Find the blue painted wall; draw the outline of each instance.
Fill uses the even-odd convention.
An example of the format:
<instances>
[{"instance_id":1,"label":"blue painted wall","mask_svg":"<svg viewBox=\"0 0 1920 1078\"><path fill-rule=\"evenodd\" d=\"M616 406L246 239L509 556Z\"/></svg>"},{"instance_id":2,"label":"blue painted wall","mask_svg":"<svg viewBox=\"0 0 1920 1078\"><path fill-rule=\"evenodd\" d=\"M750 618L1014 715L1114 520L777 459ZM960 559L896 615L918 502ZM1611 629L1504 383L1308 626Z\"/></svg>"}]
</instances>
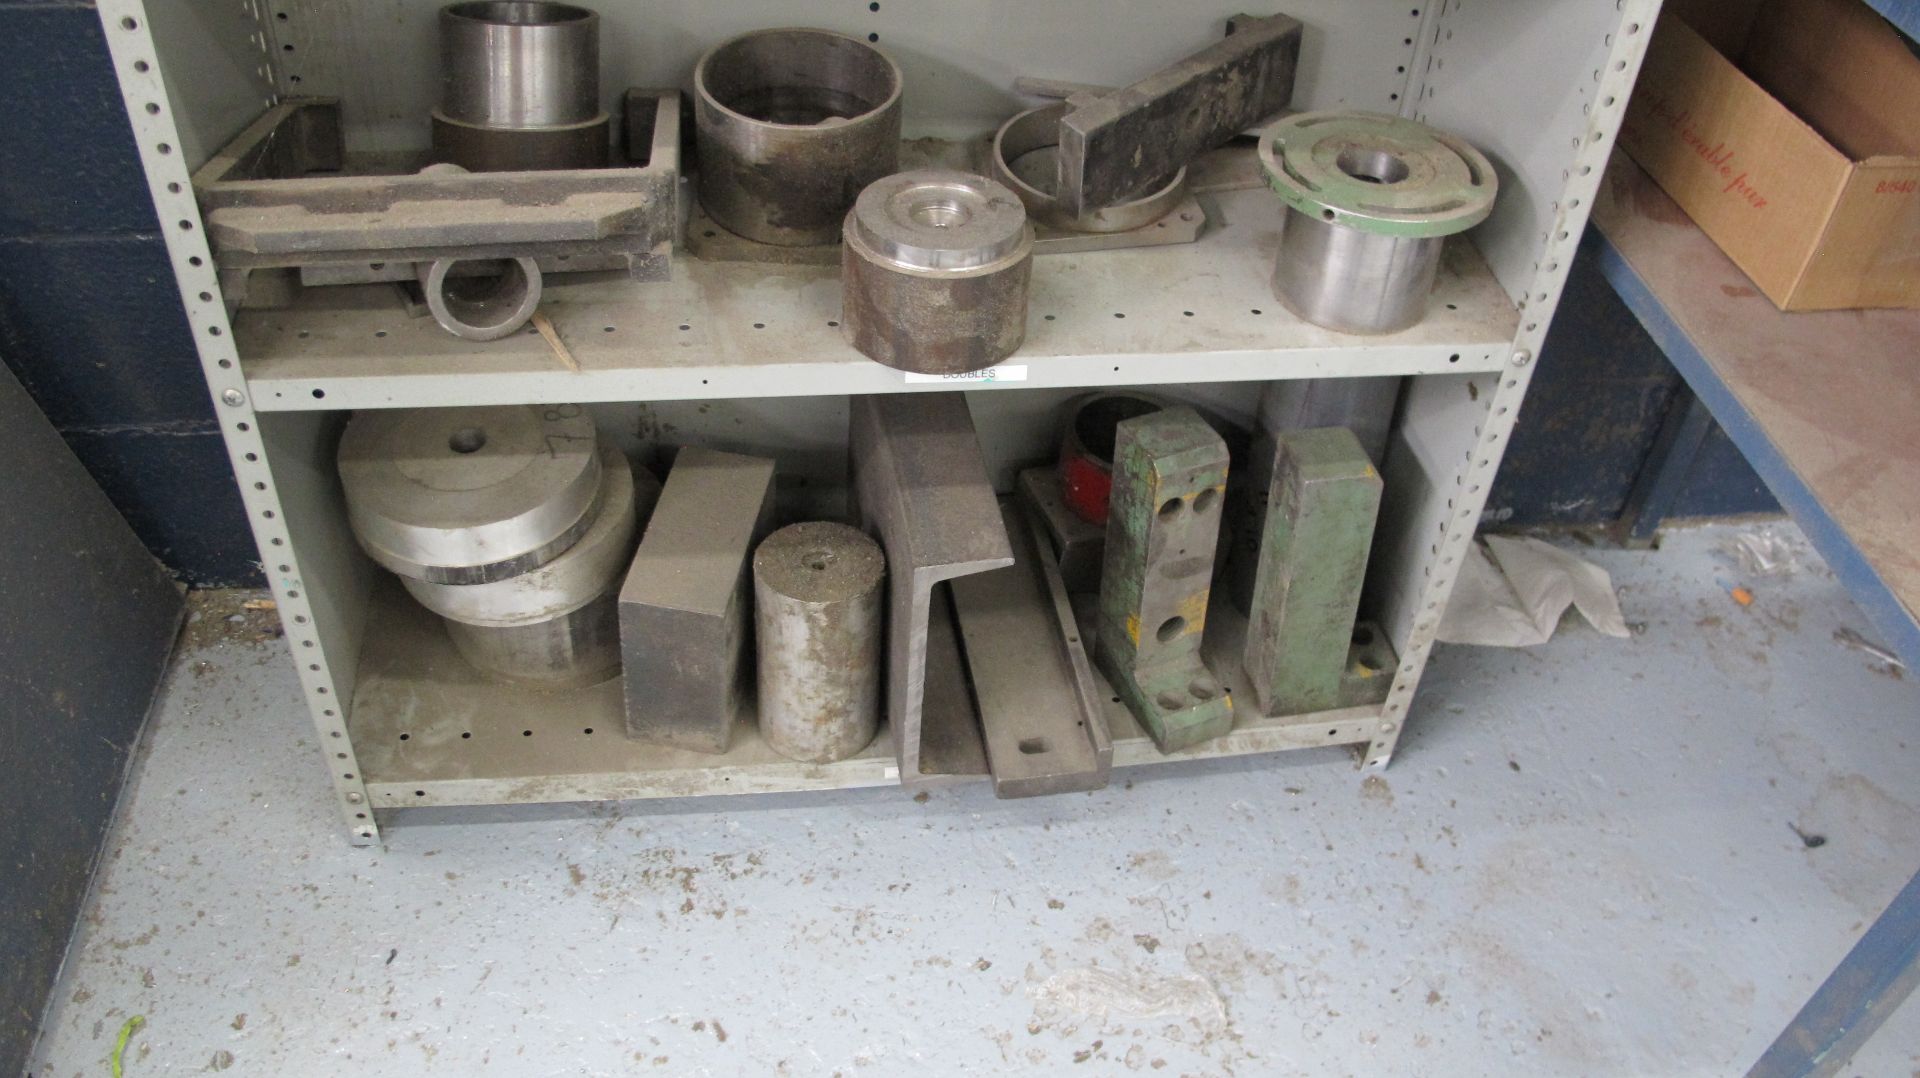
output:
<instances>
[{"instance_id":1,"label":"blue painted wall","mask_svg":"<svg viewBox=\"0 0 1920 1078\"><path fill-rule=\"evenodd\" d=\"M0 354L155 556L185 581L206 585L259 582L256 557L178 299L94 7L65 0L0 0L0 41L7 42L9 59L0 65L0 100L7 103L6 123L0 124Z\"/></svg>"}]
</instances>

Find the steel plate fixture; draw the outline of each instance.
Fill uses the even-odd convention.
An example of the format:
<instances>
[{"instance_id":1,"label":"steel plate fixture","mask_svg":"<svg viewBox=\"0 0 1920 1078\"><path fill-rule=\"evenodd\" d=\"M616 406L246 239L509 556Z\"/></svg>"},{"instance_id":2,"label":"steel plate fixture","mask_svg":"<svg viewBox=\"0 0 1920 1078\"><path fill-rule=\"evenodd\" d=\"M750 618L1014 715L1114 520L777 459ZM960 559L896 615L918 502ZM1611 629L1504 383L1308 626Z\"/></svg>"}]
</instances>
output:
<instances>
[{"instance_id":1,"label":"steel plate fixture","mask_svg":"<svg viewBox=\"0 0 1920 1078\"><path fill-rule=\"evenodd\" d=\"M950 170L921 170L884 177L861 192L843 227L843 334L859 351L892 368L924 374L959 374L988 367L1014 352L1024 342L1034 239L1022 202L1005 186L977 175Z\"/></svg>"},{"instance_id":2,"label":"steel plate fixture","mask_svg":"<svg viewBox=\"0 0 1920 1078\"><path fill-rule=\"evenodd\" d=\"M401 576L443 584L479 584L497 581L540 567L571 547L591 525L602 474L593 423L581 406L568 404L357 412L348 424L338 450L338 463L352 529L370 558Z\"/></svg>"},{"instance_id":3,"label":"steel plate fixture","mask_svg":"<svg viewBox=\"0 0 1920 1078\"><path fill-rule=\"evenodd\" d=\"M1064 589L1045 567L1034 531L1009 499L1002 502L1003 518L1016 560L1013 566L954 579L950 588L997 797L1014 798L1098 789L1107 785L1112 748L1096 687Z\"/></svg>"},{"instance_id":4,"label":"steel plate fixture","mask_svg":"<svg viewBox=\"0 0 1920 1078\"><path fill-rule=\"evenodd\" d=\"M761 543L753 558L759 728L765 743L785 757L811 763L827 763L848 758L866 747L877 733L880 707L880 652L885 558L878 544L856 528L834 522L804 522L781 528Z\"/></svg>"},{"instance_id":5,"label":"steel plate fixture","mask_svg":"<svg viewBox=\"0 0 1920 1078\"><path fill-rule=\"evenodd\" d=\"M1107 234L1143 228L1165 216L1185 200L1187 171L1183 165L1155 189L1138 191L1109 206L1096 207L1078 215L1065 208L1057 197L1058 169L1057 157L1060 121L1073 106L1065 100L1018 113L997 130L987 161L993 178L1017 194L1034 223L1073 232Z\"/></svg>"},{"instance_id":6,"label":"steel plate fixture","mask_svg":"<svg viewBox=\"0 0 1920 1078\"><path fill-rule=\"evenodd\" d=\"M1282 120L1262 135L1259 152L1266 179L1288 206L1273 284L1277 298L1302 318L1326 327L1353 333L1389 333L1420 322L1434 282L1444 238L1477 225L1491 213L1498 180L1486 156L1462 140L1402 117L1353 111L1302 113Z\"/></svg>"},{"instance_id":7,"label":"steel plate fixture","mask_svg":"<svg viewBox=\"0 0 1920 1078\"><path fill-rule=\"evenodd\" d=\"M1118 425L1113 486L1099 598L1096 654L1112 685L1163 753L1175 752L1229 732L1233 721L1233 701L1206 667L1201 652L1229 460L1225 441L1190 407L1178 406L1125 420Z\"/></svg>"},{"instance_id":8,"label":"steel plate fixture","mask_svg":"<svg viewBox=\"0 0 1920 1078\"><path fill-rule=\"evenodd\" d=\"M1303 30L1301 22L1285 15L1262 17L1241 15L1227 21L1226 38L1127 87L1084 100L1074 98L1059 124L1055 193L1067 212L1081 218L1100 207L1117 204L1161 183L1202 152L1219 145L1285 107L1291 101Z\"/></svg>"},{"instance_id":9,"label":"steel plate fixture","mask_svg":"<svg viewBox=\"0 0 1920 1078\"><path fill-rule=\"evenodd\" d=\"M842 218L864 187L898 169L903 78L893 61L867 43L837 33L811 29L773 29L744 34L720 44L701 57L694 71L695 119L701 205L713 220L732 232L762 243L791 246L832 243L839 234Z\"/></svg>"},{"instance_id":10,"label":"steel plate fixture","mask_svg":"<svg viewBox=\"0 0 1920 1078\"><path fill-rule=\"evenodd\" d=\"M942 392L861 396L851 402L850 436L854 487L862 526L878 533L886 552L889 575L886 686L889 716L903 785L918 786L929 777L922 767L922 716L928 682L929 620L936 583L1013 564L1013 555L964 394Z\"/></svg>"},{"instance_id":11,"label":"steel plate fixture","mask_svg":"<svg viewBox=\"0 0 1920 1078\"><path fill-rule=\"evenodd\" d=\"M434 159L481 171L595 168L608 164L610 116L601 108L599 80L599 15L587 9L546 0L476 0L444 6L439 21L443 96L432 114Z\"/></svg>"}]
</instances>

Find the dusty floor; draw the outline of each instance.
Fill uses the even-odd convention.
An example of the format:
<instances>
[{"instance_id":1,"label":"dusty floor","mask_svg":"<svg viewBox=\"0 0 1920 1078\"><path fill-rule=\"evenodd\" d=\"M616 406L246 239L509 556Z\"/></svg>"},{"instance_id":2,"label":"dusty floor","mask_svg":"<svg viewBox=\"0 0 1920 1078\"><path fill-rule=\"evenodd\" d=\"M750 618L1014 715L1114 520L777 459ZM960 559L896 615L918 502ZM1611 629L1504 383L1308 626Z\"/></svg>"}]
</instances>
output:
<instances>
[{"instance_id":1,"label":"dusty floor","mask_svg":"<svg viewBox=\"0 0 1920 1078\"><path fill-rule=\"evenodd\" d=\"M126 1054L129 1077L214 1071L272 1075L905 1074L980 1073L1722 1075L1743 1072L1920 861L1920 687L1833 636L1866 623L1810 553L1790 576L1743 574L1719 548L1733 532L1711 528L1670 537L1661 553L1593 552L1615 574L1636 638L1617 642L1570 623L1551 644L1527 651L1442 648L1394 767L1365 781L1337 750L1134 770L1097 794L1001 803L984 787L942 792L919 804L896 792L498 810L418 810L388 819L383 851L347 847L282 645L259 613L232 624L208 604L177 660L36 1056L34 1075L99 1075L123 1022L145 1016ZM1920 1075L1920 1003L1908 1003L1853 1065L1857 1075ZM1757 597L1744 609L1727 596L1737 582Z\"/></svg>"}]
</instances>

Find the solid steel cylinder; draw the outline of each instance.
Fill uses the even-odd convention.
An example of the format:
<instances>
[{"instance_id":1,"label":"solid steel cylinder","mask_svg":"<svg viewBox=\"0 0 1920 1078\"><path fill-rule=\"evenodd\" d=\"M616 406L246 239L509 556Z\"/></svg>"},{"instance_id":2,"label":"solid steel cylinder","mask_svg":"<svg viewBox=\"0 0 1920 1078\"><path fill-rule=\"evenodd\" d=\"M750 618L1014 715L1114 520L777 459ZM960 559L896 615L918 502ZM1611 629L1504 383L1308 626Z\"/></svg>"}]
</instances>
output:
<instances>
[{"instance_id":1,"label":"solid steel cylinder","mask_svg":"<svg viewBox=\"0 0 1920 1078\"><path fill-rule=\"evenodd\" d=\"M470 625L508 627L550 620L588 604L624 578L636 545L638 529L644 526L662 487L646 469L635 471L617 448L602 445L599 451L602 475L598 503L591 526L571 547L547 564L503 580L477 584L439 584L402 577L403 584L420 603L441 616Z\"/></svg>"},{"instance_id":2,"label":"solid steel cylinder","mask_svg":"<svg viewBox=\"0 0 1920 1078\"><path fill-rule=\"evenodd\" d=\"M1272 284L1277 298L1301 318L1325 327L1358 334L1380 334L1408 328L1421 320L1435 281L1444 239L1439 237L1405 237L1364 232L1290 209L1286 215Z\"/></svg>"},{"instance_id":3,"label":"solid steel cylinder","mask_svg":"<svg viewBox=\"0 0 1920 1078\"><path fill-rule=\"evenodd\" d=\"M1259 154L1267 182L1288 206L1273 281L1276 298L1305 320L1337 330L1369 334L1394 332L1415 325L1425 313L1446 236L1468 229L1488 217L1497 194L1497 175L1483 154L1460 139L1403 117L1363 112L1335 111L1291 115L1262 132Z\"/></svg>"},{"instance_id":4,"label":"solid steel cylinder","mask_svg":"<svg viewBox=\"0 0 1920 1078\"><path fill-rule=\"evenodd\" d=\"M594 685L618 674L620 667L616 587L577 609L546 620L511 626L470 625L448 619L444 623L457 650L474 667L493 677L558 689Z\"/></svg>"},{"instance_id":5,"label":"solid steel cylinder","mask_svg":"<svg viewBox=\"0 0 1920 1078\"><path fill-rule=\"evenodd\" d=\"M1022 112L1009 119L997 130L988 159L992 177L1014 192L1036 224L1076 232L1102 234L1140 229L1162 218L1186 197L1187 171L1183 166L1168 181L1151 189L1138 192L1110 206L1097 208L1075 215L1057 199L1057 155L1060 121L1073 107L1064 100Z\"/></svg>"},{"instance_id":6,"label":"solid steel cylinder","mask_svg":"<svg viewBox=\"0 0 1920 1078\"><path fill-rule=\"evenodd\" d=\"M600 167L607 163L609 118L599 104L599 15L587 9L547 0L472 0L443 7L439 19L442 83L441 101L432 114L436 157L480 170Z\"/></svg>"},{"instance_id":7,"label":"solid steel cylinder","mask_svg":"<svg viewBox=\"0 0 1920 1078\"><path fill-rule=\"evenodd\" d=\"M759 725L763 740L780 755L805 762L824 763L851 757L869 744L877 732L880 706L881 606L886 559L877 543L857 529L839 523L809 522L781 528L761 543L753 558Z\"/></svg>"},{"instance_id":8,"label":"solid steel cylinder","mask_svg":"<svg viewBox=\"0 0 1920 1078\"><path fill-rule=\"evenodd\" d=\"M407 410L364 410L354 414L341 439L337 460L352 530L371 559L401 576L447 584L478 584L502 580L546 564L571 547L592 525L602 476L594 425L582 406L567 404Z\"/></svg>"},{"instance_id":9,"label":"solid steel cylinder","mask_svg":"<svg viewBox=\"0 0 1920 1078\"><path fill-rule=\"evenodd\" d=\"M842 333L856 349L888 367L923 374L958 374L987 368L1015 351L1024 340L1034 235L1020 200L1005 186L980 176L948 170L922 170L891 175L867 186L846 217L843 230Z\"/></svg>"},{"instance_id":10,"label":"solid steel cylinder","mask_svg":"<svg viewBox=\"0 0 1920 1078\"><path fill-rule=\"evenodd\" d=\"M813 29L773 29L744 34L714 47L699 60L694 73L694 110L701 204L712 219L732 232L758 242L784 246L827 245L838 236L842 218L865 186L897 169L900 137L902 76L894 62L867 43L844 35Z\"/></svg>"},{"instance_id":11,"label":"solid steel cylinder","mask_svg":"<svg viewBox=\"0 0 1920 1078\"><path fill-rule=\"evenodd\" d=\"M538 307L543 291L543 274L533 258L469 260L446 258L417 264L417 277L430 313L442 328L463 339L486 342L509 336L525 325Z\"/></svg>"}]
</instances>

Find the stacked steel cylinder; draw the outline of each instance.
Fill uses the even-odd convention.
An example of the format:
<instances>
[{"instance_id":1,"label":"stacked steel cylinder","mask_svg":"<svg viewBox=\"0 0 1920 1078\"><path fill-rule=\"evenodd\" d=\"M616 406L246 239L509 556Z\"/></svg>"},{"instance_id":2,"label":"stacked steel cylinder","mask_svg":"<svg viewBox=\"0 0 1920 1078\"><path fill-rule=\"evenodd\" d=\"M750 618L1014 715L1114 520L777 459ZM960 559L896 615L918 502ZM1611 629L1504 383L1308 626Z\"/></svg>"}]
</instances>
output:
<instances>
[{"instance_id":1,"label":"stacked steel cylinder","mask_svg":"<svg viewBox=\"0 0 1920 1078\"><path fill-rule=\"evenodd\" d=\"M557 688L597 683L619 672L617 590L635 547L637 531L659 495L659 483L643 469L633 469L618 449L600 444L591 418L577 405L524 405L480 408L357 412L341 438L338 461L353 531L370 558L395 573L420 604L444 618L454 645L477 669L499 678Z\"/></svg>"}]
</instances>

